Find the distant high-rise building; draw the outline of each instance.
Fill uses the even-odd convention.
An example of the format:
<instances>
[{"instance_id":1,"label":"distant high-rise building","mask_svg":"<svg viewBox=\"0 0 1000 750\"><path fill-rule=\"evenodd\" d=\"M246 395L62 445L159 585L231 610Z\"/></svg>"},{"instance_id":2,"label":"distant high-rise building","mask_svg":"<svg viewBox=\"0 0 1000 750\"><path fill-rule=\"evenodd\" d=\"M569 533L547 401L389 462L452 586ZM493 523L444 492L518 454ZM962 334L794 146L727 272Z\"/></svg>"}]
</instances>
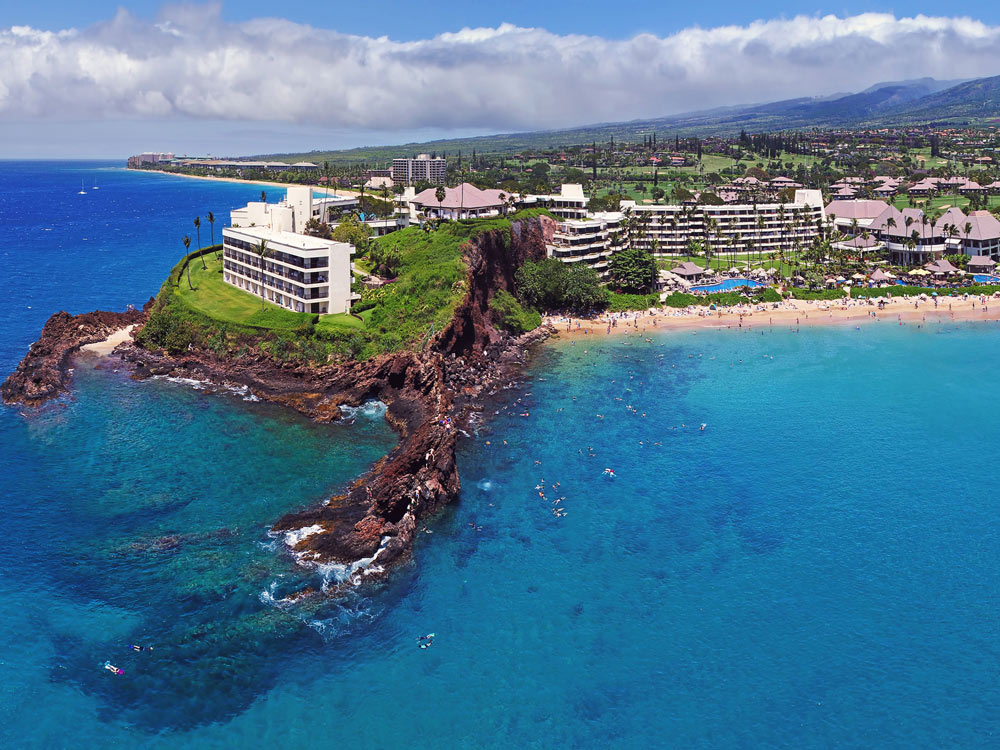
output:
<instances>
[{"instance_id":1,"label":"distant high-rise building","mask_svg":"<svg viewBox=\"0 0 1000 750\"><path fill-rule=\"evenodd\" d=\"M421 154L415 159L409 159L405 158L393 160L391 174L394 183L411 185L419 181L426 181L436 184L444 185L446 178L446 158L432 158L427 154Z\"/></svg>"}]
</instances>

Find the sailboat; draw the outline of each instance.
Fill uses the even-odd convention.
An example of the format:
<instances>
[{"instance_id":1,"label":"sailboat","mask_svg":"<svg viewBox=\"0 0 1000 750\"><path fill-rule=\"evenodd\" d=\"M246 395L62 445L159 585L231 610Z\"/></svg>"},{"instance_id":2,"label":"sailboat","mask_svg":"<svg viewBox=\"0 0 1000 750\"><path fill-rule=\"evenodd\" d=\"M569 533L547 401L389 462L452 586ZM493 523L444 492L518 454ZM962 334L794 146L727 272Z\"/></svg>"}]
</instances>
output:
<instances>
[{"instance_id":1,"label":"sailboat","mask_svg":"<svg viewBox=\"0 0 1000 750\"><path fill-rule=\"evenodd\" d=\"M81 180L81 190L77 193L81 195L83 195L87 194L84 188L84 182L85 181Z\"/></svg>"},{"instance_id":2,"label":"sailboat","mask_svg":"<svg viewBox=\"0 0 1000 750\"><path fill-rule=\"evenodd\" d=\"M99 188L97 184L96 177L94 180L94 183L92 187L92 190L98 190Z\"/></svg>"}]
</instances>

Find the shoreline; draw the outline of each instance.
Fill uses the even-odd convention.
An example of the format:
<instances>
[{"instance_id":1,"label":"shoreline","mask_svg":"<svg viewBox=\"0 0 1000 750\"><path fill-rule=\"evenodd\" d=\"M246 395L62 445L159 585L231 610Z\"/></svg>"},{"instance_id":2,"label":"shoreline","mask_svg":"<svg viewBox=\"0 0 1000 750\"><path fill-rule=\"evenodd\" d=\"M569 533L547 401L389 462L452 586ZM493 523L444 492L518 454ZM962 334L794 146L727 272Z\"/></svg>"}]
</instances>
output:
<instances>
[{"instance_id":1,"label":"shoreline","mask_svg":"<svg viewBox=\"0 0 1000 750\"><path fill-rule=\"evenodd\" d=\"M96 354L100 356L107 356L111 355L115 348L121 344L126 343L131 343L132 339L132 332L135 328L137 324L132 324L124 328L119 329L111 333L108 337L101 341L85 344L80 347L81 352Z\"/></svg>"},{"instance_id":2,"label":"shoreline","mask_svg":"<svg viewBox=\"0 0 1000 750\"><path fill-rule=\"evenodd\" d=\"M250 180L241 178L186 174L186 173L167 172L160 170L131 169L126 167L126 171L147 174L156 174L171 177L176 177L217 182L223 182L281 188L286 189L290 187L303 186L310 187L314 190L330 190L337 194L359 195L360 191L344 188L329 188L316 184L286 183L263 180Z\"/></svg>"},{"instance_id":3,"label":"shoreline","mask_svg":"<svg viewBox=\"0 0 1000 750\"><path fill-rule=\"evenodd\" d=\"M663 308L622 313L606 313L595 317L545 316L542 324L550 324L559 334L575 336L647 333L652 331L714 329L752 329L782 327L794 329L816 326L890 322L896 324L937 322L1000 321L1000 299L971 297L967 300L960 298L942 298L937 307L929 300L923 301L912 298L891 298L881 310L878 305L851 299L846 304L823 301L791 300L774 304L746 305L710 311L706 307L677 309Z\"/></svg>"}]
</instances>

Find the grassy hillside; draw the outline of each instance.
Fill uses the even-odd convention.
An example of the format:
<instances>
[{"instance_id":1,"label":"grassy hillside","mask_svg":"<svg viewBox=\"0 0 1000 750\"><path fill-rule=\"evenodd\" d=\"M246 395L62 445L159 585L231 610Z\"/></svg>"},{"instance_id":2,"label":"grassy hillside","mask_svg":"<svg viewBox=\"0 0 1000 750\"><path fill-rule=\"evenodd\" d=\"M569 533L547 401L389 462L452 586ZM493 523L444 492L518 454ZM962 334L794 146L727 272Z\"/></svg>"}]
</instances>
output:
<instances>
[{"instance_id":1,"label":"grassy hillside","mask_svg":"<svg viewBox=\"0 0 1000 750\"><path fill-rule=\"evenodd\" d=\"M928 122L969 122L1000 117L1000 75L965 82L939 92L922 97L914 101L889 109L881 115L880 122L892 124L908 124Z\"/></svg>"},{"instance_id":2,"label":"grassy hillside","mask_svg":"<svg viewBox=\"0 0 1000 750\"><path fill-rule=\"evenodd\" d=\"M237 357L256 349L278 360L319 364L350 359L367 359L378 354L421 347L432 331L438 332L448 325L454 312L465 297L467 269L462 254L462 244L482 233L497 230L509 234L512 219L537 215L540 211L526 211L511 217L445 223L430 232L414 226L376 240L379 244L399 250L401 266L397 279L373 295L375 304L357 315L322 316L294 313L267 303L262 313L260 299L223 283L220 263L211 255L206 256L207 270L202 269L201 258L191 258L190 268L193 290L189 288L183 261L176 266L160 290L148 322L137 338L144 347L178 353L194 348L207 348L219 355Z\"/></svg>"},{"instance_id":3,"label":"grassy hillside","mask_svg":"<svg viewBox=\"0 0 1000 750\"><path fill-rule=\"evenodd\" d=\"M613 123L604 123L566 129L493 135L473 138L448 139L419 143L290 154L261 154L259 158L293 160L327 161L335 165L386 162L392 159L430 151L471 154L473 149L482 154L501 154L604 142L612 138L618 141L637 141L652 132L667 136L725 136L738 134L742 128L752 133L814 128L866 126L980 120L1000 116L1000 77L973 80L953 85L948 82L926 79L880 84L859 93L823 98L802 98L759 104L731 106L664 117Z\"/></svg>"}]
</instances>

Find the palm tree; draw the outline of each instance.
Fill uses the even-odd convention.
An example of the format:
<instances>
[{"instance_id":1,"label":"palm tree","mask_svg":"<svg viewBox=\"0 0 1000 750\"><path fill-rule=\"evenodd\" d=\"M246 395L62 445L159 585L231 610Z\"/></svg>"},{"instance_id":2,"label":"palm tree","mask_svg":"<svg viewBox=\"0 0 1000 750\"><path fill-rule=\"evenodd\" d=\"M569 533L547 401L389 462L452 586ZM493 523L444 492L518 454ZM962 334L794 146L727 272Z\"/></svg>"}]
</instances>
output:
<instances>
[{"instance_id":1,"label":"palm tree","mask_svg":"<svg viewBox=\"0 0 1000 750\"><path fill-rule=\"evenodd\" d=\"M435 191L435 197L439 203L439 210L438 219L440 220L442 217L443 209L442 205L444 200L446 196L446 192L444 186L439 186Z\"/></svg>"},{"instance_id":2,"label":"palm tree","mask_svg":"<svg viewBox=\"0 0 1000 750\"><path fill-rule=\"evenodd\" d=\"M785 208L785 204L783 203L778 206L779 234L779 249L782 244L784 237L784 227L786 219Z\"/></svg>"},{"instance_id":3,"label":"palm tree","mask_svg":"<svg viewBox=\"0 0 1000 750\"><path fill-rule=\"evenodd\" d=\"M206 218L210 225L211 239L211 243L214 247L214 223L215 219L214 215L211 211L207 213Z\"/></svg>"},{"instance_id":4,"label":"palm tree","mask_svg":"<svg viewBox=\"0 0 1000 750\"><path fill-rule=\"evenodd\" d=\"M706 227L706 243L705 252L706 258L710 259L712 254L712 239L717 239L719 227L718 226L718 222L714 217L708 219Z\"/></svg>"},{"instance_id":5,"label":"palm tree","mask_svg":"<svg viewBox=\"0 0 1000 750\"><path fill-rule=\"evenodd\" d=\"M265 265L264 260L272 251L267 245L267 240L263 239L253 249L260 259L260 289L262 305L260 310L264 311L265 307L265 298L264 275Z\"/></svg>"},{"instance_id":6,"label":"palm tree","mask_svg":"<svg viewBox=\"0 0 1000 750\"><path fill-rule=\"evenodd\" d=\"M190 271L190 265L188 257L191 241L190 237L185 235L182 241L185 247L185 266L187 270L187 277L189 285L189 289L194 290L194 288L191 282Z\"/></svg>"},{"instance_id":7,"label":"palm tree","mask_svg":"<svg viewBox=\"0 0 1000 750\"><path fill-rule=\"evenodd\" d=\"M764 218L758 213L756 220L756 227L757 231L756 236L757 240L756 241L757 246L758 260L762 262L763 252L761 245L761 231L765 226ZM749 273L750 261L750 257L748 254L747 261L747 268ZM756 210L756 204L755 206L755 212Z\"/></svg>"},{"instance_id":8,"label":"palm tree","mask_svg":"<svg viewBox=\"0 0 1000 750\"><path fill-rule=\"evenodd\" d=\"M197 234L198 247L199 253L202 248L200 242L200 228L201 224L200 217L196 217L193 221ZM207 266L204 259L204 255L202 253L201 258L203 266L203 270L207 270Z\"/></svg>"},{"instance_id":9,"label":"palm tree","mask_svg":"<svg viewBox=\"0 0 1000 750\"><path fill-rule=\"evenodd\" d=\"M920 233L915 228L911 233L911 239L913 244L911 250L920 244ZM923 251L921 248L921 262L923 259Z\"/></svg>"},{"instance_id":10,"label":"palm tree","mask_svg":"<svg viewBox=\"0 0 1000 750\"><path fill-rule=\"evenodd\" d=\"M383 185L382 192L382 196L385 203L387 212L386 217L390 218L394 212L394 204L390 203L390 191L387 185Z\"/></svg>"}]
</instances>

